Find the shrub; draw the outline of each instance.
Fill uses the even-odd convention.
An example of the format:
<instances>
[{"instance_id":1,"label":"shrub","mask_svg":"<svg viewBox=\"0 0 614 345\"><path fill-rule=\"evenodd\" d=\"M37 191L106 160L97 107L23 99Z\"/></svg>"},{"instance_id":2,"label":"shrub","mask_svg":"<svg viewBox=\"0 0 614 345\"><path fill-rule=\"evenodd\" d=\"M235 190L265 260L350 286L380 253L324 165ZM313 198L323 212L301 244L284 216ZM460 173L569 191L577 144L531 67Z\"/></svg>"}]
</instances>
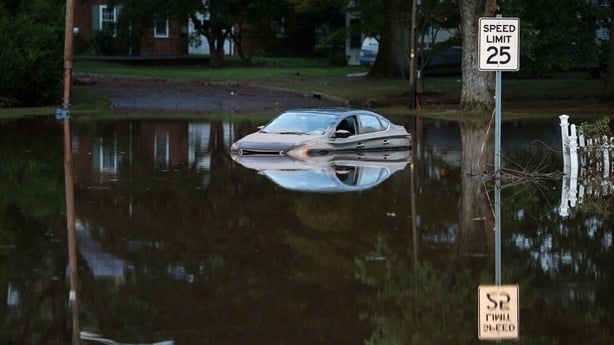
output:
<instances>
[{"instance_id":1,"label":"shrub","mask_svg":"<svg viewBox=\"0 0 614 345\"><path fill-rule=\"evenodd\" d=\"M610 124L610 120L608 116L605 116L591 123L587 122L582 122L578 128L578 134L583 135L587 138L600 138L604 136L611 136L612 134L609 124Z\"/></svg>"},{"instance_id":2,"label":"shrub","mask_svg":"<svg viewBox=\"0 0 614 345\"><path fill-rule=\"evenodd\" d=\"M63 29L61 7L57 10L58 16L50 15L49 11L55 7L53 2L33 1L11 12L0 6L0 37L3 37L2 49L0 49L0 101L0 107L13 106L35 106L56 103L61 92L63 44Z\"/></svg>"}]
</instances>

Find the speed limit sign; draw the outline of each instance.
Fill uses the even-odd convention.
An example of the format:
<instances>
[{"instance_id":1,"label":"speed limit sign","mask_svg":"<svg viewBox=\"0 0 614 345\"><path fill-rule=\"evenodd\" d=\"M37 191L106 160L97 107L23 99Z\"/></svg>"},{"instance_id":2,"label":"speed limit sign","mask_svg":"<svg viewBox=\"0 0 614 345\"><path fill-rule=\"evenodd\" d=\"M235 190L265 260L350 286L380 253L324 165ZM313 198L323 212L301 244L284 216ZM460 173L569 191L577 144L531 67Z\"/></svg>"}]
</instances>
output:
<instances>
[{"instance_id":1,"label":"speed limit sign","mask_svg":"<svg viewBox=\"0 0 614 345\"><path fill-rule=\"evenodd\" d=\"M484 17L479 20L480 41L479 42L479 70L484 71L519 71L519 18Z\"/></svg>"}]
</instances>

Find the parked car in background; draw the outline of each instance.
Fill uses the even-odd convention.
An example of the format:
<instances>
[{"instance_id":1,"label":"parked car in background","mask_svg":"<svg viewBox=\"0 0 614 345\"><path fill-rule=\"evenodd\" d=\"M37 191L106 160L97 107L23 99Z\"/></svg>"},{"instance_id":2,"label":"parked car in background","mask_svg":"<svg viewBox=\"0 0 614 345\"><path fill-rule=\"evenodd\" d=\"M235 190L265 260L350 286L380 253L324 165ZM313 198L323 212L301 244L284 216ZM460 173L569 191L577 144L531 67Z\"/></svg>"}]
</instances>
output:
<instances>
[{"instance_id":1,"label":"parked car in background","mask_svg":"<svg viewBox=\"0 0 614 345\"><path fill-rule=\"evenodd\" d=\"M432 55L424 54L425 60L426 62L425 69L431 68L446 67L456 67L461 66L462 62L462 47L458 46L453 46L437 51L435 51Z\"/></svg>"},{"instance_id":2,"label":"parked car in background","mask_svg":"<svg viewBox=\"0 0 614 345\"><path fill-rule=\"evenodd\" d=\"M608 67L606 62L602 62L602 63L594 65L589 67L589 74L594 78L602 78L606 76L607 74L607 69Z\"/></svg>"},{"instance_id":3,"label":"parked car in background","mask_svg":"<svg viewBox=\"0 0 614 345\"><path fill-rule=\"evenodd\" d=\"M230 152L231 156L290 156L294 158L304 159L310 157L352 152L384 151L405 150L412 148L412 137L403 126L397 125L377 113L365 110L348 108L307 108L288 110L280 115L254 133L248 135L240 139L231 145Z\"/></svg>"},{"instance_id":4,"label":"parked car in background","mask_svg":"<svg viewBox=\"0 0 614 345\"><path fill-rule=\"evenodd\" d=\"M446 48L432 51L430 50L423 50L419 52L419 58L422 64L424 63L423 69L450 67L460 67L462 62L462 47L458 46L454 46ZM359 63L363 66L369 68L374 64L378 53L379 45L378 41L374 38L368 37L363 41L359 56Z\"/></svg>"},{"instance_id":5,"label":"parked car in background","mask_svg":"<svg viewBox=\"0 0 614 345\"><path fill-rule=\"evenodd\" d=\"M359 53L359 64L368 68L372 66L376 59L378 52L379 46L379 42L374 37L368 37L364 39L362 44L361 49Z\"/></svg>"}]
</instances>

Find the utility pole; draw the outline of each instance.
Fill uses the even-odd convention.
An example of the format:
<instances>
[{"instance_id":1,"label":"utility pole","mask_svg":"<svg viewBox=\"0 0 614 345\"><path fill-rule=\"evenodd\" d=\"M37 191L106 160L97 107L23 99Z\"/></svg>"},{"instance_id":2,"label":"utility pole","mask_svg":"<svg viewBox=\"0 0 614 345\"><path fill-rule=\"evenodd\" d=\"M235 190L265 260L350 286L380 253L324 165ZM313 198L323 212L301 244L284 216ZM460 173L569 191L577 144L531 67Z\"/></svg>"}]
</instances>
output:
<instances>
[{"instance_id":1,"label":"utility pole","mask_svg":"<svg viewBox=\"0 0 614 345\"><path fill-rule=\"evenodd\" d=\"M79 299L78 291L77 241L76 237L75 212L72 153L70 122L68 114L70 107L70 101L72 78L74 11L74 0L66 0L65 40L64 53L64 91L63 95L64 125L64 141L64 162L65 184L66 212L69 263L70 269L70 283L69 304L72 311L73 345L80 345Z\"/></svg>"},{"instance_id":2,"label":"utility pole","mask_svg":"<svg viewBox=\"0 0 614 345\"><path fill-rule=\"evenodd\" d=\"M68 111L70 106L70 100L72 77L73 46L74 10L74 0L66 0L66 8L65 31L64 61L64 83L63 106L64 111Z\"/></svg>"},{"instance_id":3,"label":"utility pole","mask_svg":"<svg viewBox=\"0 0 614 345\"><path fill-rule=\"evenodd\" d=\"M411 33L409 59L409 67L410 89L410 109L415 109L416 105L416 73L417 69L416 52L416 31L417 9L419 0L412 0L411 26Z\"/></svg>"}]
</instances>

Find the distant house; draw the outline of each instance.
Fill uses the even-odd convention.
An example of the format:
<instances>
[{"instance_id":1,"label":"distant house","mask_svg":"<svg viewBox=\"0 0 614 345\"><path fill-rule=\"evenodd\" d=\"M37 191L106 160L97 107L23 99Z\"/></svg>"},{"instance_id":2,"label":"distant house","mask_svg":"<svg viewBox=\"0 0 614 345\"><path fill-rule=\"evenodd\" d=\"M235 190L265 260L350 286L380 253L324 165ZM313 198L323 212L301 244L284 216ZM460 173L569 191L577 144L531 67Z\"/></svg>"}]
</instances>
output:
<instances>
[{"instance_id":1,"label":"distant house","mask_svg":"<svg viewBox=\"0 0 614 345\"><path fill-rule=\"evenodd\" d=\"M139 41L131 46L126 43L126 48L123 54L134 55L166 55L187 54L188 47L188 39L187 24L171 20L167 17L154 18L154 25L141 36ZM113 1L116 5L111 7L109 0L85 0L76 2L75 13L75 30L76 34L86 41L91 42L91 38L97 33L106 29L111 30L118 24L121 14L123 5L123 1L119 0ZM104 54L105 52L98 52Z\"/></svg>"},{"instance_id":2,"label":"distant house","mask_svg":"<svg viewBox=\"0 0 614 345\"><path fill-rule=\"evenodd\" d=\"M207 55L209 51L208 43L204 38L196 35L192 25L188 20L182 21L174 20L164 16L160 16L153 19L153 26L144 32L136 43L129 44L125 42L123 51L115 54L148 56L163 55L177 55L198 54ZM124 1L120 0L85 0L76 2L75 13L75 27L76 37L80 37L82 42L91 42L91 38L106 29L111 30L117 26L121 15ZM197 36L201 43L189 45L191 36ZM232 45L228 42L225 46L227 54L232 54ZM99 54L109 54L102 51L96 46ZM115 6L110 6L111 2L115 3Z\"/></svg>"}]
</instances>

